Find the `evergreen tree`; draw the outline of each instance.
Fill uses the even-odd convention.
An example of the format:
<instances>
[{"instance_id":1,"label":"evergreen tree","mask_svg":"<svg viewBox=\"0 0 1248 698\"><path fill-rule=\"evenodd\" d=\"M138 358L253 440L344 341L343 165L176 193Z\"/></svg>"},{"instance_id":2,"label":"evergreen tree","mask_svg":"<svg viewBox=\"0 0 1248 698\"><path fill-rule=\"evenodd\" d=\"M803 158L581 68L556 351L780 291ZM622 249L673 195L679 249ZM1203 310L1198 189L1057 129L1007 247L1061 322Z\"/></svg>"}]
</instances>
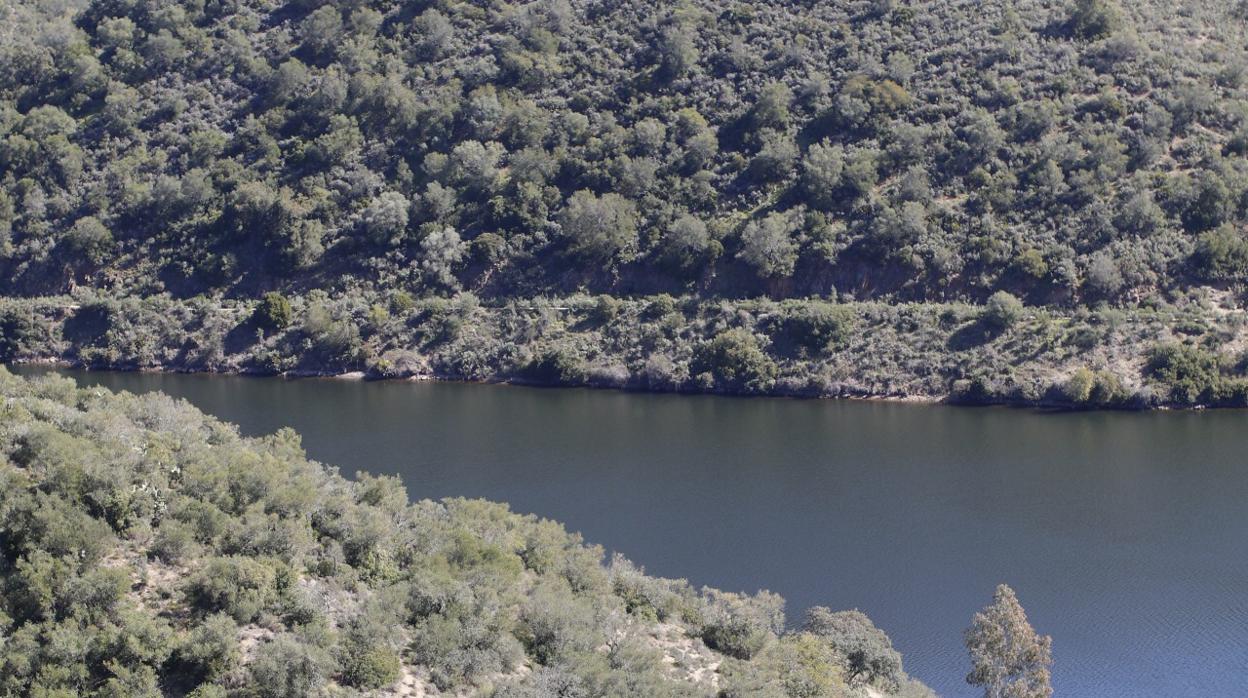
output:
<instances>
[{"instance_id":1,"label":"evergreen tree","mask_svg":"<svg viewBox=\"0 0 1248 698\"><path fill-rule=\"evenodd\" d=\"M984 698L1048 698L1053 694L1050 682L1051 650L1051 637L1038 635L1031 626L1013 590L1008 585L1002 584L997 587L993 602L974 616L971 627L965 633L965 643L972 661L972 670L967 677L967 682L973 686L984 688Z\"/></svg>"}]
</instances>

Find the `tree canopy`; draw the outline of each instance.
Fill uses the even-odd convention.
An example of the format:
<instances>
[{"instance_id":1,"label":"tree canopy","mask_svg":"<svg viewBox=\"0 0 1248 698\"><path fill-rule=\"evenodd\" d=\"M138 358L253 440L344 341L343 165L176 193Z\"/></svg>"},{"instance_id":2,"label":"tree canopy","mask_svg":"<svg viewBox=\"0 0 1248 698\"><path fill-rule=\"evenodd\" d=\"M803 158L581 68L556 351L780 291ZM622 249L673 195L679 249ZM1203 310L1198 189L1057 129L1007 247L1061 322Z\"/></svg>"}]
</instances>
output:
<instances>
[{"instance_id":1,"label":"tree canopy","mask_svg":"<svg viewBox=\"0 0 1248 698\"><path fill-rule=\"evenodd\" d=\"M966 676L969 684L984 689L985 698L1050 698L1052 691L1050 680L1051 652L1051 637L1038 635L1029 624L1027 617L1014 592L1008 585L1001 584L996 589L992 603L976 614L965 636L965 643L970 655L973 670Z\"/></svg>"}]
</instances>

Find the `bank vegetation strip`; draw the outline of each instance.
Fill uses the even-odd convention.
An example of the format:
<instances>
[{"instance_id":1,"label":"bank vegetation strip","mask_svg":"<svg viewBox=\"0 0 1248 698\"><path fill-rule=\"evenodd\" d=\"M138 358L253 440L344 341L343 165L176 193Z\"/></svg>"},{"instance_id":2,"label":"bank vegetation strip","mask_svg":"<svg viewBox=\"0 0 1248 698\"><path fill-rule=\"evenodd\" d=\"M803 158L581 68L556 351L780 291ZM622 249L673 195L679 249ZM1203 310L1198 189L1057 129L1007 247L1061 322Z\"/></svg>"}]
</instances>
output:
<instances>
[{"instance_id":1,"label":"bank vegetation strip","mask_svg":"<svg viewBox=\"0 0 1248 698\"><path fill-rule=\"evenodd\" d=\"M664 295L628 299L585 295L489 302L465 292L450 298L416 299L404 292L287 296L268 292L259 301L155 296L143 299L92 296L0 299L0 361L56 361L85 367L309 376L355 374L373 378L425 378L735 394L881 398L1074 407L1136 408L1248 404L1247 363L1248 323L1231 295L1209 289L1189 303L1124 310L1107 307L1067 311L1025 307L1006 294L995 295L983 305L879 302L835 303L817 300L712 300Z\"/></svg>"}]
</instances>

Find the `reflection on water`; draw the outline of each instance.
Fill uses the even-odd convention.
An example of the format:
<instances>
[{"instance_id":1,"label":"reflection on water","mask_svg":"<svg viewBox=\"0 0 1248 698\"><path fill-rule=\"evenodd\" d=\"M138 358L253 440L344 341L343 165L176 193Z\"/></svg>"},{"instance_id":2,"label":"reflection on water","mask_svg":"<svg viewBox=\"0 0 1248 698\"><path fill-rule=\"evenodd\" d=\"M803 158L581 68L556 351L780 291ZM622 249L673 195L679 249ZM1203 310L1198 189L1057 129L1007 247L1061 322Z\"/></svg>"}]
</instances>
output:
<instances>
[{"instance_id":1,"label":"reflection on water","mask_svg":"<svg viewBox=\"0 0 1248 698\"><path fill-rule=\"evenodd\" d=\"M262 379L236 377L68 372L81 382L134 391L163 390L258 435L289 425L302 433L309 456L343 468L401 474L413 497L473 496L508 501L515 509L557 519L594 541L642 563L652 573L735 590L771 589L787 597L791 621L812 604L862 609L892 636L911 672L945 695L975 695L961 682L967 668L960 633L1002 580L1015 587L1037 630L1054 636L1054 681L1058 696L1240 695L1248 663L1248 474L1240 412L1041 414L1023 410L973 409L856 402L718 398L446 384Z\"/></svg>"}]
</instances>

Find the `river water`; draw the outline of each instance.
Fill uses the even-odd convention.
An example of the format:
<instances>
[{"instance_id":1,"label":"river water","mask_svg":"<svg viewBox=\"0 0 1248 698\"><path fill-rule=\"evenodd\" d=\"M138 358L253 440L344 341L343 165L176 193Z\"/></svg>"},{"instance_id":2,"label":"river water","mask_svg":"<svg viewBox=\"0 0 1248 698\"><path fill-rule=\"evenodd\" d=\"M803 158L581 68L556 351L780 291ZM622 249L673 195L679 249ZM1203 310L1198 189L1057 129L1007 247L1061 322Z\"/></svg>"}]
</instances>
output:
<instances>
[{"instance_id":1,"label":"river water","mask_svg":"<svg viewBox=\"0 0 1248 698\"><path fill-rule=\"evenodd\" d=\"M481 496L559 521L610 551L619 551L655 574L742 592L767 588L786 597L791 622L811 605L861 609L892 636L909 672L946 696L972 696L960 634L1000 581L1014 586L1036 630L1054 637L1054 685L1058 696L1248 696L1248 436L1245 412L1048 414L1025 410L851 402L657 395L476 385L62 371L83 383L133 391L162 390L257 435L288 425L302 433L309 456L342 469L401 474L412 497Z\"/></svg>"}]
</instances>

